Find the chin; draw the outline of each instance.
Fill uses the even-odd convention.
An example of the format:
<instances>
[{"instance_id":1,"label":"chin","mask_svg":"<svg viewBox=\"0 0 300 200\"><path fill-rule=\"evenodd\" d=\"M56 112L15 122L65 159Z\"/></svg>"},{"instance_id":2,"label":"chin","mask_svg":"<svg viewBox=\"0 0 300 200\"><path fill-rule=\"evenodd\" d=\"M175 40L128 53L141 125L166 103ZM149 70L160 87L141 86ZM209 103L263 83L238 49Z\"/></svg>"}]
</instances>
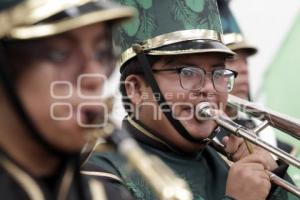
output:
<instances>
[{"instance_id":1,"label":"chin","mask_svg":"<svg viewBox=\"0 0 300 200\"><path fill-rule=\"evenodd\" d=\"M179 148L180 148L182 152L191 153L199 152L202 149L206 146L205 144L201 144L189 142L190 141L185 141L184 144L180 144Z\"/></svg>"},{"instance_id":2,"label":"chin","mask_svg":"<svg viewBox=\"0 0 300 200\"><path fill-rule=\"evenodd\" d=\"M212 131L205 131L207 130L203 131L198 131L192 130L188 130L191 135L192 136L197 139L205 139L209 137L212 133Z\"/></svg>"},{"instance_id":3,"label":"chin","mask_svg":"<svg viewBox=\"0 0 300 200\"><path fill-rule=\"evenodd\" d=\"M184 126L191 135L192 136L195 138L199 139L203 139L207 138L211 135L213 131L216 126L216 125L213 121L209 120L210 121L204 121L200 122L194 118L188 121L183 122L183 124Z\"/></svg>"},{"instance_id":4,"label":"chin","mask_svg":"<svg viewBox=\"0 0 300 200\"><path fill-rule=\"evenodd\" d=\"M59 133L61 133L61 142L57 145L59 145L61 149L66 150L66 152L79 152L87 142L87 133L84 129L77 126L78 127L73 127L66 130L67 129L65 129Z\"/></svg>"},{"instance_id":5,"label":"chin","mask_svg":"<svg viewBox=\"0 0 300 200\"><path fill-rule=\"evenodd\" d=\"M77 139L71 138L68 140L63 141L55 146L59 147L58 148L67 153L79 153L86 143L86 141L84 140Z\"/></svg>"}]
</instances>

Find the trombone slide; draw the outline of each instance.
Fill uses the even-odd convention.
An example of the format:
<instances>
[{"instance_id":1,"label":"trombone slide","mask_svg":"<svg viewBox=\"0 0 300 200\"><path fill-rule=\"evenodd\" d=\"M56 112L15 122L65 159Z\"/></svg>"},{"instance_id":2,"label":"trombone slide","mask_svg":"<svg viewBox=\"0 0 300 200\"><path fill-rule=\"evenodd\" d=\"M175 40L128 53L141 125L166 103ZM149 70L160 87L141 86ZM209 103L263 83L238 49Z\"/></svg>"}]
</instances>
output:
<instances>
[{"instance_id":1,"label":"trombone slide","mask_svg":"<svg viewBox=\"0 0 300 200\"><path fill-rule=\"evenodd\" d=\"M216 121L216 123L231 131L235 136L241 137L250 142L254 144L263 148L288 163L300 168L300 161L280 149L276 148L260 139L255 133L255 132L244 127L236 123L223 113L222 114L217 110L212 109L210 103L206 102L202 102L196 106L196 116L199 120L204 119L212 119ZM270 172L268 172L271 182L283 188L299 197L300 197L300 191L298 188ZM214 146L219 146L217 149L220 149L221 146L214 142Z\"/></svg>"},{"instance_id":2,"label":"trombone slide","mask_svg":"<svg viewBox=\"0 0 300 200\"><path fill-rule=\"evenodd\" d=\"M245 112L249 114L262 120L263 120L267 121L269 125L282 131L299 140L300 140L300 121L289 116L261 107L253 103L237 97L232 95L228 95L228 105L232 107L234 107L243 112Z\"/></svg>"}]
</instances>

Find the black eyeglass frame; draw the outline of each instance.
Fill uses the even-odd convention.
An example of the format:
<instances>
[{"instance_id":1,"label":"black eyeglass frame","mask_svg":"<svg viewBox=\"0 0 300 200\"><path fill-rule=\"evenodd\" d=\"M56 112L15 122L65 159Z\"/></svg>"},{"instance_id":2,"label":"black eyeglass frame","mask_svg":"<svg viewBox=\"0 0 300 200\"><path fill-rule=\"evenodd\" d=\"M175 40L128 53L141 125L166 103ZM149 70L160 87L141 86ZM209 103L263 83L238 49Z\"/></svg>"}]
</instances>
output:
<instances>
[{"instance_id":1,"label":"black eyeglass frame","mask_svg":"<svg viewBox=\"0 0 300 200\"><path fill-rule=\"evenodd\" d=\"M238 76L238 72L235 71L230 69L224 68L226 69L215 69L211 71L213 72L207 72L207 71L203 69L198 67L188 66L186 66L182 67L167 68L157 69L152 69L152 72L157 73L157 72L172 71L176 71L179 77L181 87L185 90L192 91L196 91L200 89L187 89L183 87L182 82L180 76L181 73L183 69L188 68L192 68L198 70L202 70L200 71L204 72L204 76L209 73L213 78L213 76L216 70L217 71L222 70L231 71L229 72L233 73L234 78L236 78ZM216 85L215 87L215 82L213 81L214 88L218 91ZM226 92L229 92L233 89L230 90Z\"/></svg>"}]
</instances>

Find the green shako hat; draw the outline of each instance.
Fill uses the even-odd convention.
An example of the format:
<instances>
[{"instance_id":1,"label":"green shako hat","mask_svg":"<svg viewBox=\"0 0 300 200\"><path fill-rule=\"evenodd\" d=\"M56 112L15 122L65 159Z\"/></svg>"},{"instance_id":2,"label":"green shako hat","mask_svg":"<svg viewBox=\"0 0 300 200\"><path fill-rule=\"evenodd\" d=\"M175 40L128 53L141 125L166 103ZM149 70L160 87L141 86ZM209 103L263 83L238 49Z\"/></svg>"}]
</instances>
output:
<instances>
[{"instance_id":1,"label":"green shako hat","mask_svg":"<svg viewBox=\"0 0 300 200\"><path fill-rule=\"evenodd\" d=\"M247 50L249 55L253 55L257 53L257 49L246 41L244 36L242 33L238 24L229 7L229 0L217 0L218 5L220 14L221 16L221 21L224 34L224 43L233 51L242 49Z\"/></svg>"},{"instance_id":2,"label":"green shako hat","mask_svg":"<svg viewBox=\"0 0 300 200\"><path fill-rule=\"evenodd\" d=\"M132 58L136 56L136 54L131 45L137 44L141 45L145 53L149 55L169 55L186 54L208 52L221 52L231 56L235 54L223 44L222 35L222 29L217 4L215 0L201 0L197 1L193 0L115 0L123 5L132 6L138 9L138 16L133 20L119 27L114 33L114 41L116 49L122 53L118 63L122 70L122 66Z\"/></svg>"}]
</instances>

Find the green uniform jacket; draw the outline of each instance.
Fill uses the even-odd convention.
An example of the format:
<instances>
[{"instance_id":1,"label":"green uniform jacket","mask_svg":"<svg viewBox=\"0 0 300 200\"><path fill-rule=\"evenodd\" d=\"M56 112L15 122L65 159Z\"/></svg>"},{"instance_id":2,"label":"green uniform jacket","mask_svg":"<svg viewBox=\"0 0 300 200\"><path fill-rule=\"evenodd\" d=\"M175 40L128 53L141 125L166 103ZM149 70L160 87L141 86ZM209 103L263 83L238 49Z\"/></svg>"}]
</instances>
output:
<instances>
[{"instance_id":1,"label":"green uniform jacket","mask_svg":"<svg viewBox=\"0 0 300 200\"><path fill-rule=\"evenodd\" d=\"M76 170L74 165L69 163L62 165L57 175L46 178L38 178L34 177L6 155L5 153L0 151L0 199L3 200L131 200L133 199L130 194L125 188L121 188L112 182L104 180L103 178L99 179L97 174L90 174L87 170L80 174L79 170Z\"/></svg>"},{"instance_id":2,"label":"green uniform jacket","mask_svg":"<svg viewBox=\"0 0 300 200\"><path fill-rule=\"evenodd\" d=\"M202 151L192 155L184 155L155 136L155 132L151 130L141 123L128 118L123 123L123 128L126 130L138 140L139 144L147 153L156 155L164 162L175 171L175 173L185 180L189 185L192 191L195 200L219 200L232 199L225 196L225 190L229 167L228 165L220 155L210 146L206 146ZM156 199L155 195L141 176L134 171L129 172L125 159L115 152L94 152L88 163L100 166L105 169L105 171L120 177L125 187L132 192L137 199L148 200ZM286 200L297 199L296 197L288 197L289 195L282 188L276 188L275 192L273 192L270 199Z\"/></svg>"}]
</instances>

